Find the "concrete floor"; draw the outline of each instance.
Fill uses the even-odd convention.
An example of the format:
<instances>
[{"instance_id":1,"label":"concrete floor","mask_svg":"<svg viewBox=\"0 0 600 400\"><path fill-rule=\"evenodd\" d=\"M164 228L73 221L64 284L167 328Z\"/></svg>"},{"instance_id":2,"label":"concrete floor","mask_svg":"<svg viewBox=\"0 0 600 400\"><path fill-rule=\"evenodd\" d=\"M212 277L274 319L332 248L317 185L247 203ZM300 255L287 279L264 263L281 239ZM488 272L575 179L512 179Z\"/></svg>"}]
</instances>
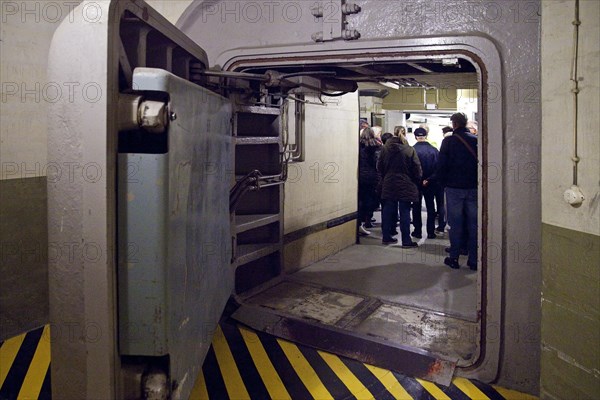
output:
<instances>
[{"instance_id":1,"label":"concrete floor","mask_svg":"<svg viewBox=\"0 0 600 400\"><path fill-rule=\"evenodd\" d=\"M444 248L449 246L448 232L436 239L419 239L419 249L403 249L398 245L381 245L380 213L376 213L377 224L370 230L372 235L359 237L361 244L352 246L326 259L312 265L294 274L294 279L380 299L387 302L409 306L477 322L478 297L477 284L478 275L465 266L466 257L461 257L462 268L454 271L442 263L446 255ZM422 221L426 222L426 214Z\"/></svg>"},{"instance_id":2,"label":"concrete floor","mask_svg":"<svg viewBox=\"0 0 600 400\"><path fill-rule=\"evenodd\" d=\"M370 229L372 235L360 237L360 242L302 270L270 284L255 293L248 293L245 303L260 307L282 317L309 321L372 337L383 339L391 344L422 350L462 367L470 366L479 356L480 328L478 318L478 274L465 266L455 271L444 265L445 247L449 246L448 232L435 239L420 239L418 248L402 249L400 245L382 245L378 212L375 227Z\"/></svg>"}]
</instances>

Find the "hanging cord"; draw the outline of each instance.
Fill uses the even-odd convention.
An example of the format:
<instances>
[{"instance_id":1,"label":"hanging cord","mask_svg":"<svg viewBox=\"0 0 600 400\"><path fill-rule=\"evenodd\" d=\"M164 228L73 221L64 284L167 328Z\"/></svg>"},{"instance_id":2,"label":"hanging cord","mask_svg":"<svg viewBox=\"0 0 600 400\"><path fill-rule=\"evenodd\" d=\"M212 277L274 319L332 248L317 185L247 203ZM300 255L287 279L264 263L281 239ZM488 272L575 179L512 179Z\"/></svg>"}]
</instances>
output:
<instances>
[{"instance_id":1,"label":"hanging cord","mask_svg":"<svg viewBox=\"0 0 600 400\"><path fill-rule=\"evenodd\" d=\"M578 95L579 91L578 82L578 56L579 34L579 27L581 24L579 17L579 0L575 0L575 17L572 23L574 26L574 35L573 56L571 73L571 77L570 79L574 84L572 89L574 106L573 107L574 112L573 121L573 155L571 159L573 163L573 185L577 187L578 181L578 163L580 160L578 156Z\"/></svg>"}]
</instances>

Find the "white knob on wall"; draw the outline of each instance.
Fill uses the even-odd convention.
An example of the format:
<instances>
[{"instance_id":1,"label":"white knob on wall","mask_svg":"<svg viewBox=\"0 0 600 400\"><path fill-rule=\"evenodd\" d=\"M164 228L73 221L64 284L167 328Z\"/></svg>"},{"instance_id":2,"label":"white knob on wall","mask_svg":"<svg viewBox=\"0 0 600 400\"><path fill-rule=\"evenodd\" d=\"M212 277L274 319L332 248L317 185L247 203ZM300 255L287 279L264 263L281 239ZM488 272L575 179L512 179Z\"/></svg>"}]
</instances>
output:
<instances>
[{"instance_id":1,"label":"white knob on wall","mask_svg":"<svg viewBox=\"0 0 600 400\"><path fill-rule=\"evenodd\" d=\"M579 187L575 185L565 191L563 196L565 201L572 206L576 207L582 204L583 200L584 200L584 196L580 188Z\"/></svg>"}]
</instances>

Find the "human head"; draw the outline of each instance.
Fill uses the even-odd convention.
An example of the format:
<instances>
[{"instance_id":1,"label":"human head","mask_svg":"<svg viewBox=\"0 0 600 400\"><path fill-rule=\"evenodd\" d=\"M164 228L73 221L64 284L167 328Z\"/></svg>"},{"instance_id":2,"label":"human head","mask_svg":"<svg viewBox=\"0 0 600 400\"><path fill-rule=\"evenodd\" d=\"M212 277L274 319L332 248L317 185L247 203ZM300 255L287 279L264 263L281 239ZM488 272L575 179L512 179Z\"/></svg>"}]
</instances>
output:
<instances>
[{"instance_id":1,"label":"human head","mask_svg":"<svg viewBox=\"0 0 600 400\"><path fill-rule=\"evenodd\" d=\"M466 126L472 134L477 135L478 130L477 127L477 122L473 121L469 121Z\"/></svg>"},{"instance_id":2,"label":"human head","mask_svg":"<svg viewBox=\"0 0 600 400\"><path fill-rule=\"evenodd\" d=\"M373 139L376 137L372 128L368 127L369 128L365 128L360 134L361 141L363 139Z\"/></svg>"},{"instance_id":3,"label":"human head","mask_svg":"<svg viewBox=\"0 0 600 400\"><path fill-rule=\"evenodd\" d=\"M427 133L426 129L420 127L416 129L415 128L414 135L417 141L425 141L427 137Z\"/></svg>"},{"instance_id":4,"label":"human head","mask_svg":"<svg viewBox=\"0 0 600 400\"><path fill-rule=\"evenodd\" d=\"M442 128L442 131L444 135L448 133L451 133L453 131L452 127L448 126L446 126Z\"/></svg>"},{"instance_id":5,"label":"human head","mask_svg":"<svg viewBox=\"0 0 600 400\"><path fill-rule=\"evenodd\" d=\"M359 122L359 126L361 130L362 129L369 127L369 125L367 121L368 120L364 118L360 118Z\"/></svg>"},{"instance_id":6,"label":"human head","mask_svg":"<svg viewBox=\"0 0 600 400\"><path fill-rule=\"evenodd\" d=\"M468 120L465 114L460 112L452 115L450 119L452 123L454 129L463 128L465 128L467 124Z\"/></svg>"},{"instance_id":7,"label":"human head","mask_svg":"<svg viewBox=\"0 0 600 400\"><path fill-rule=\"evenodd\" d=\"M383 130L381 126L373 126L372 129L376 138L379 139L380 139L381 135Z\"/></svg>"},{"instance_id":8,"label":"human head","mask_svg":"<svg viewBox=\"0 0 600 400\"><path fill-rule=\"evenodd\" d=\"M385 144L388 139L394 136L393 135L393 134L389 132L386 132L381 135L381 137L382 143Z\"/></svg>"},{"instance_id":9,"label":"human head","mask_svg":"<svg viewBox=\"0 0 600 400\"><path fill-rule=\"evenodd\" d=\"M378 145L378 143L376 139L375 133L373 129L369 127L367 127L361 131L360 136L359 142L363 145L366 146L374 146Z\"/></svg>"},{"instance_id":10,"label":"human head","mask_svg":"<svg viewBox=\"0 0 600 400\"><path fill-rule=\"evenodd\" d=\"M405 127L401 126L396 126L394 129L394 136L398 137L401 136L406 136L406 131Z\"/></svg>"}]
</instances>

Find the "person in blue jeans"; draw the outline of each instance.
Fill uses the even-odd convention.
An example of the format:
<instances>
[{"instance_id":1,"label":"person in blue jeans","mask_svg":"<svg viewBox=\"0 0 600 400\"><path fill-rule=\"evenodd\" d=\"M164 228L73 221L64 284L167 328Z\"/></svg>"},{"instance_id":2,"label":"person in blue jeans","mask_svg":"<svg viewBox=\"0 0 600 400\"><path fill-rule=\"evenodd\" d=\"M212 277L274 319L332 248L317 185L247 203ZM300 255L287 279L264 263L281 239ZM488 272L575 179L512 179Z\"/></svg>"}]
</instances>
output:
<instances>
[{"instance_id":1,"label":"person in blue jeans","mask_svg":"<svg viewBox=\"0 0 600 400\"><path fill-rule=\"evenodd\" d=\"M397 212L399 211L400 230L403 248L418 247L417 243L413 242L410 235L410 217L411 203L419 200L419 192L418 185L422 179L422 171L418 156L414 150L401 135L396 135L385 142L377 164L377 169L381 175L382 223L382 244L391 244L399 242L391 235L395 229Z\"/></svg>"},{"instance_id":2,"label":"person in blue jeans","mask_svg":"<svg viewBox=\"0 0 600 400\"><path fill-rule=\"evenodd\" d=\"M460 268L459 259L463 234L467 239L467 248L468 256L467 265L473 270L477 270L477 228L478 206L478 176L477 137L471 133L466 126L468 121L466 115L462 113L456 113L451 116L452 126L454 130L452 135L445 138L442 143L439 155L437 169L433 176L423 182L424 187L434 183L445 185L446 197L447 221L450 226L450 246L449 257L445 258L444 263L454 269Z\"/></svg>"}]
</instances>

